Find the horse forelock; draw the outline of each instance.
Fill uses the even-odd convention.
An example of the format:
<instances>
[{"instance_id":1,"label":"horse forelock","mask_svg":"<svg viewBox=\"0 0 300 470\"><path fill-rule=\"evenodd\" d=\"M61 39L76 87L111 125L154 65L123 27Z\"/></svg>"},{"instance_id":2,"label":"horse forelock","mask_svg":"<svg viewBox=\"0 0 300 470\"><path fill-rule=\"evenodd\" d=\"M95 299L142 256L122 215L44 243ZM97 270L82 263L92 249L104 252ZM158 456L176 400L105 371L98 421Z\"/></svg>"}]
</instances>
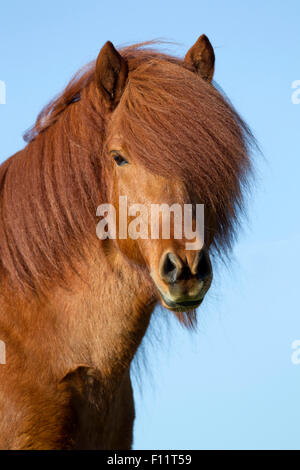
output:
<instances>
[{"instance_id":1,"label":"horse forelock","mask_svg":"<svg viewBox=\"0 0 300 470\"><path fill-rule=\"evenodd\" d=\"M131 157L136 159L153 173L161 174L170 179L178 178L193 192L192 202L204 203L214 215L215 225L214 247L218 252L225 255L230 249L235 238L237 228L252 174L252 166L250 157L251 147L256 145L254 137L245 123L225 97L211 84L203 80L194 73L184 68L182 61L153 56L148 60L141 63L129 76L129 82L116 112L118 116L118 125Z\"/></svg>"}]
</instances>

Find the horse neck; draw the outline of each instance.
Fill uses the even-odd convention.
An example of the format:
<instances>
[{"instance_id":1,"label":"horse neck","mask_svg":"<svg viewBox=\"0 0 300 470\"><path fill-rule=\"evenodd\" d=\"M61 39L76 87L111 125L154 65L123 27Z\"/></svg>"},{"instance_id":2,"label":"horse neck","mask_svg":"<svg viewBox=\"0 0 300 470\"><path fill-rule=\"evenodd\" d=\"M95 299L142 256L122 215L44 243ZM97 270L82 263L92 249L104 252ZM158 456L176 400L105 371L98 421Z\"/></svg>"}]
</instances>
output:
<instances>
[{"instance_id":1,"label":"horse neck","mask_svg":"<svg viewBox=\"0 0 300 470\"><path fill-rule=\"evenodd\" d=\"M152 296L151 282L144 270L140 268L132 267L118 252L113 255L113 266L105 260L104 256L92 250L88 261L82 265L80 275L70 274L67 290L64 286L53 286L46 296L31 302L13 300L11 305L6 304L6 313L2 317L2 331L8 331L8 325L3 324L4 317L10 322L14 320L14 338L8 335L4 340L23 361L25 356L28 363L25 369L33 371L35 367L34 363L47 364L44 373L61 378L80 364L97 369L106 381L118 381L120 377L129 366L146 331L156 301ZM20 337L22 341L14 342L15 337Z\"/></svg>"}]
</instances>

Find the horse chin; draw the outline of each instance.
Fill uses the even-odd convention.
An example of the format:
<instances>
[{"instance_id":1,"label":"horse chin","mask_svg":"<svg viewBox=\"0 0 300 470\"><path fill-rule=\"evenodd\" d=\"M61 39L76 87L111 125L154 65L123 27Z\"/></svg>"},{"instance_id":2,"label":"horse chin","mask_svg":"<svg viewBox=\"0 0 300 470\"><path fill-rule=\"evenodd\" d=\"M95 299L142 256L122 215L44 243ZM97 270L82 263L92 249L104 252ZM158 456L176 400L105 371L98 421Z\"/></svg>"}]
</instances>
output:
<instances>
[{"instance_id":1,"label":"horse chin","mask_svg":"<svg viewBox=\"0 0 300 470\"><path fill-rule=\"evenodd\" d=\"M169 310L175 312L185 312L185 313L194 311L196 309L200 306L203 301L203 298L197 300L182 302L178 303L166 298L161 296L161 302L164 307Z\"/></svg>"}]
</instances>

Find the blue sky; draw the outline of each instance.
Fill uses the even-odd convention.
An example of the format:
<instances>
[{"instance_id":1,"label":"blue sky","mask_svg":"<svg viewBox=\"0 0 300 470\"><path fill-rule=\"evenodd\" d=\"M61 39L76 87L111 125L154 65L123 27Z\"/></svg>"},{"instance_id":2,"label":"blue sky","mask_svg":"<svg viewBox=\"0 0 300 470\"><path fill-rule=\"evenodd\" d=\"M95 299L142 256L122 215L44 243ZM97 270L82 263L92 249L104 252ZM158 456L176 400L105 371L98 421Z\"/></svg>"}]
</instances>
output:
<instances>
[{"instance_id":1,"label":"blue sky","mask_svg":"<svg viewBox=\"0 0 300 470\"><path fill-rule=\"evenodd\" d=\"M61 90L78 68L95 57L106 40L112 40L116 45L156 38L170 39L178 43L171 51L182 56L202 32L206 33L214 46L216 55L216 80L251 127L265 157L256 156L257 180L249 204L249 220L235 248L230 265L218 267L213 286L199 312L199 327L196 333L186 333L166 311L155 312L150 330L144 345L144 356L149 364L145 368L140 360L139 384L135 385L137 415L135 430L135 448L180 449L300 448L300 367L291 363L291 343L300 337L299 280L299 234L300 158L299 143L300 106L292 103L292 82L300 79L300 3L296 0L209 1L117 1L113 2L65 0L48 2L11 0L0 5L0 77L7 85L7 105L0 105L0 162L23 146L22 134L34 121L42 106Z\"/></svg>"}]
</instances>

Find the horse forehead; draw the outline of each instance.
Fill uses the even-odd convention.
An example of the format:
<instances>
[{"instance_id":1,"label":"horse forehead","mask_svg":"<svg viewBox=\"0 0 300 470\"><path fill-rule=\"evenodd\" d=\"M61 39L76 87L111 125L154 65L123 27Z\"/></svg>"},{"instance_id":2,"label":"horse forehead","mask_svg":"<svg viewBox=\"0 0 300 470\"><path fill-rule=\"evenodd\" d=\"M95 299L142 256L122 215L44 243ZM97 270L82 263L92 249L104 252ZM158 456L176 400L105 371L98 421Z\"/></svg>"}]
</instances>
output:
<instances>
[{"instance_id":1,"label":"horse forehead","mask_svg":"<svg viewBox=\"0 0 300 470\"><path fill-rule=\"evenodd\" d=\"M112 128L108 136L108 143L110 148L116 150L120 150L128 151L126 144L123 137L121 133L116 130L116 133Z\"/></svg>"}]
</instances>

